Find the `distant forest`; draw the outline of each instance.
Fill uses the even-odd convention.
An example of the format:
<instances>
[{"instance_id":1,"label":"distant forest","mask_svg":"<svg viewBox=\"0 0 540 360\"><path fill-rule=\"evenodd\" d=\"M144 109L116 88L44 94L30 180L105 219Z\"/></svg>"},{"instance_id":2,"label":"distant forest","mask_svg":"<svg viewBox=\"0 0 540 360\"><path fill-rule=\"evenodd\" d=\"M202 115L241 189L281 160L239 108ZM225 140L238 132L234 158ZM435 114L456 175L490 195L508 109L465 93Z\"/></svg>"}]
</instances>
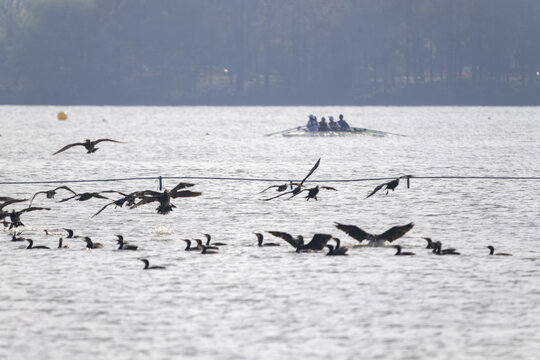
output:
<instances>
[{"instance_id":1,"label":"distant forest","mask_svg":"<svg viewBox=\"0 0 540 360\"><path fill-rule=\"evenodd\" d=\"M0 104L175 105L478 105L540 105L540 0L38 0L0 0Z\"/></svg>"}]
</instances>

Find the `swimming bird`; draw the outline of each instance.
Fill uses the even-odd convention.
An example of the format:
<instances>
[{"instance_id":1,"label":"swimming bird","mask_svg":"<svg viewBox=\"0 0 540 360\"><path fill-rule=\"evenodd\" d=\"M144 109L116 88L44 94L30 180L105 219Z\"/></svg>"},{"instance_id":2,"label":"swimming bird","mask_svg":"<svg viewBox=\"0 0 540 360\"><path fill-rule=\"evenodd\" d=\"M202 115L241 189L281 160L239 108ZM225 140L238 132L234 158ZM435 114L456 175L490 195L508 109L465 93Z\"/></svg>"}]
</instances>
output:
<instances>
[{"instance_id":1,"label":"swimming bird","mask_svg":"<svg viewBox=\"0 0 540 360\"><path fill-rule=\"evenodd\" d=\"M36 192L33 196L30 201L29 206L31 206L34 199L38 194L45 194L48 199L53 199L56 194L57 191L61 189L63 189L70 192L75 195L78 195L75 192L66 186L61 186L54 189L50 190Z\"/></svg>"},{"instance_id":2,"label":"swimming bird","mask_svg":"<svg viewBox=\"0 0 540 360\"><path fill-rule=\"evenodd\" d=\"M23 233L21 232L14 232L12 236L11 241L14 242L26 241L26 238L19 236Z\"/></svg>"},{"instance_id":3,"label":"swimming bird","mask_svg":"<svg viewBox=\"0 0 540 360\"><path fill-rule=\"evenodd\" d=\"M158 201L159 205L156 209L157 213L165 215L172 211L172 209L176 207L175 205L170 203L172 198L183 197L196 197L203 194L200 192L194 192L187 190L179 191L187 187L195 186L193 184L180 182L177 186L170 191L164 189L164 192L160 192L148 190L139 192L138 197L143 199L138 202L130 207L131 210L139 206L156 201Z\"/></svg>"},{"instance_id":4,"label":"swimming bird","mask_svg":"<svg viewBox=\"0 0 540 360\"><path fill-rule=\"evenodd\" d=\"M118 250L134 250L132 251L138 250L138 246L134 245L130 245L125 242L124 243L124 239L122 235L115 235L117 238L117 242L119 245Z\"/></svg>"},{"instance_id":5,"label":"swimming bird","mask_svg":"<svg viewBox=\"0 0 540 360\"><path fill-rule=\"evenodd\" d=\"M217 248L207 247L209 246L202 245L202 249L201 254L218 254Z\"/></svg>"},{"instance_id":6,"label":"swimming bird","mask_svg":"<svg viewBox=\"0 0 540 360\"><path fill-rule=\"evenodd\" d=\"M33 246L33 240L31 239L25 239L29 244L26 249L50 249L49 247L40 245L41 246Z\"/></svg>"},{"instance_id":7,"label":"swimming bird","mask_svg":"<svg viewBox=\"0 0 540 360\"><path fill-rule=\"evenodd\" d=\"M490 255L507 256L512 256L512 254L506 253L494 253L494 249L495 250L493 246L490 245L486 247L490 250L489 256Z\"/></svg>"},{"instance_id":8,"label":"swimming bird","mask_svg":"<svg viewBox=\"0 0 540 360\"><path fill-rule=\"evenodd\" d=\"M149 266L149 261L146 259L140 259L138 260L142 261L145 265L143 269L144 270L161 269L166 269L166 267L162 266Z\"/></svg>"},{"instance_id":9,"label":"swimming bird","mask_svg":"<svg viewBox=\"0 0 540 360\"><path fill-rule=\"evenodd\" d=\"M79 238L82 236L74 236L74 231L71 229L63 228L63 230L65 230L68 234L69 235L65 238Z\"/></svg>"},{"instance_id":10,"label":"swimming bird","mask_svg":"<svg viewBox=\"0 0 540 360\"><path fill-rule=\"evenodd\" d=\"M394 245L393 247L397 249L397 252L395 254L397 257L398 255L405 256L410 256L417 255L413 252L403 252L401 251L402 249L400 245Z\"/></svg>"},{"instance_id":11,"label":"swimming bird","mask_svg":"<svg viewBox=\"0 0 540 360\"><path fill-rule=\"evenodd\" d=\"M256 235L258 243L258 246L280 246L280 244L278 243L271 243L265 242L267 243L263 243L263 238L264 240L263 234L259 233L253 233Z\"/></svg>"},{"instance_id":12,"label":"swimming bird","mask_svg":"<svg viewBox=\"0 0 540 360\"><path fill-rule=\"evenodd\" d=\"M186 242L186 248L183 250L188 251L198 251L202 250L202 247L197 246L195 247L191 247L191 240L187 239L184 239L182 240Z\"/></svg>"},{"instance_id":13,"label":"swimming bird","mask_svg":"<svg viewBox=\"0 0 540 360\"><path fill-rule=\"evenodd\" d=\"M262 200L267 201L289 194L293 194L292 195L289 199L296 196L297 195L301 192L303 184L307 179L318 167L321 159L319 158L315 165L312 168L309 172L304 178L293 190L285 192L273 197L265 199Z\"/></svg>"},{"instance_id":14,"label":"swimming bird","mask_svg":"<svg viewBox=\"0 0 540 360\"><path fill-rule=\"evenodd\" d=\"M304 238L302 235L298 235L296 239L291 235L285 232L273 231L266 231L274 236L284 239L286 241L298 251L296 252L305 251L319 251L324 249L327 242L333 237L328 234L316 233L308 244L304 244Z\"/></svg>"},{"instance_id":15,"label":"swimming bird","mask_svg":"<svg viewBox=\"0 0 540 360\"><path fill-rule=\"evenodd\" d=\"M383 246L386 241L391 242L395 240L400 238L413 228L414 224L412 222L408 224L400 226L395 226L389 229L381 234L371 234L366 232L358 227L353 225L349 225L341 224L336 222L335 225L337 228L343 231L347 234L360 242L364 240L368 240L368 246Z\"/></svg>"},{"instance_id":16,"label":"swimming bird","mask_svg":"<svg viewBox=\"0 0 540 360\"><path fill-rule=\"evenodd\" d=\"M29 207L18 211L12 210L9 214L10 219L11 223L9 227L9 229L13 228L14 227L24 226L20 218L22 214L27 212L39 210L50 210L50 208L36 207Z\"/></svg>"},{"instance_id":17,"label":"swimming bird","mask_svg":"<svg viewBox=\"0 0 540 360\"><path fill-rule=\"evenodd\" d=\"M379 185L375 187L373 191L368 195L367 195L366 199L370 197L384 187L385 187L386 191L386 195L388 195L389 190L390 190L394 191L395 189L399 184L400 179L403 178L409 178L413 176L411 175L405 175L397 178L393 180Z\"/></svg>"},{"instance_id":18,"label":"swimming bird","mask_svg":"<svg viewBox=\"0 0 540 360\"><path fill-rule=\"evenodd\" d=\"M207 245L203 245L202 240L200 239L192 239L197 242L198 245L197 246L198 249L203 249L203 246L207 248L208 249L214 250L218 250L220 249L216 246Z\"/></svg>"},{"instance_id":19,"label":"swimming bird","mask_svg":"<svg viewBox=\"0 0 540 360\"><path fill-rule=\"evenodd\" d=\"M211 235L209 234L204 233L203 235L207 238L206 245L207 246L211 246L210 241L211 243ZM221 242L216 242L211 244L214 246L225 246L228 244Z\"/></svg>"},{"instance_id":20,"label":"swimming bird","mask_svg":"<svg viewBox=\"0 0 540 360\"><path fill-rule=\"evenodd\" d=\"M63 245L63 239L61 236L59 239L59 243L58 247L59 249L64 248L69 248L69 246L67 245Z\"/></svg>"},{"instance_id":21,"label":"swimming bird","mask_svg":"<svg viewBox=\"0 0 540 360\"><path fill-rule=\"evenodd\" d=\"M344 246L340 246L340 239L338 238L332 238L336 243L335 247L329 244L325 246L329 248L329 253L328 251L327 256L347 255L348 247Z\"/></svg>"},{"instance_id":22,"label":"swimming bird","mask_svg":"<svg viewBox=\"0 0 540 360\"><path fill-rule=\"evenodd\" d=\"M100 139L92 141L90 139L86 139L84 142L80 142L69 144L65 146L59 150L52 154L55 155L75 146L82 146L87 150L87 154L93 153L97 150L96 145L101 142L108 141L108 142L123 143L120 141L114 140L106 138L102 138L104 139Z\"/></svg>"},{"instance_id":23,"label":"swimming bird","mask_svg":"<svg viewBox=\"0 0 540 360\"><path fill-rule=\"evenodd\" d=\"M433 251L436 255L460 255L460 253L456 251L457 250L452 248L442 249L442 245L440 241L436 241L438 242L435 242L435 247Z\"/></svg>"},{"instance_id":24,"label":"swimming bird","mask_svg":"<svg viewBox=\"0 0 540 360\"><path fill-rule=\"evenodd\" d=\"M103 244L97 242L93 242L90 237L84 237L84 241L85 241L87 245L86 248L88 249L92 249L103 248Z\"/></svg>"}]
</instances>

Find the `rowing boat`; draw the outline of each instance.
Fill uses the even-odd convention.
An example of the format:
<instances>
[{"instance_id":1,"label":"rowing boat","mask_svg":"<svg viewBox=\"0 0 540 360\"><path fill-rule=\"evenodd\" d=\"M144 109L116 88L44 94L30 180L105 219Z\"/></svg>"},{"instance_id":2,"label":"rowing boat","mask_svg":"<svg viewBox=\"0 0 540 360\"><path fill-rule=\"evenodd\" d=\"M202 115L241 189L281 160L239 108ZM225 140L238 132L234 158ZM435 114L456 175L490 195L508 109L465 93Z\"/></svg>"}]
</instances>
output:
<instances>
[{"instance_id":1,"label":"rowing boat","mask_svg":"<svg viewBox=\"0 0 540 360\"><path fill-rule=\"evenodd\" d=\"M339 136L343 137L354 136L368 136L383 137L392 135L396 136L405 136L403 135L395 134L387 132L376 130L364 128L359 128L353 127L348 131L309 131L306 126L298 126L300 127L285 130L280 132L282 136L287 137L334 137Z\"/></svg>"}]
</instances>

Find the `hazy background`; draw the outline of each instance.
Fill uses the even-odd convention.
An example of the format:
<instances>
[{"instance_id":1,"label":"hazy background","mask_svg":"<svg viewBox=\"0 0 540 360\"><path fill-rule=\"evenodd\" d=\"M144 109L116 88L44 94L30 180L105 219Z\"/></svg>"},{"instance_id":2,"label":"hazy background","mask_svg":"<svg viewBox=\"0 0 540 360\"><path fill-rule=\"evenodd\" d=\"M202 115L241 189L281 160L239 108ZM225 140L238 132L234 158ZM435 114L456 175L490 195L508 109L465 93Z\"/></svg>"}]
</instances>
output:
<instances>
[{"instance_id":1,"label":"hazy background","mask_svg":"<svg viewBox=\"0 0 540 360\"><path fill-rule=\"evenodd\" d=\"M210 105L328 104L449 105L540 105L540 83L536 74L540 69L540 1L533 0L154 0L0 0L0 104Z\"/></svg>"}]
</instances>

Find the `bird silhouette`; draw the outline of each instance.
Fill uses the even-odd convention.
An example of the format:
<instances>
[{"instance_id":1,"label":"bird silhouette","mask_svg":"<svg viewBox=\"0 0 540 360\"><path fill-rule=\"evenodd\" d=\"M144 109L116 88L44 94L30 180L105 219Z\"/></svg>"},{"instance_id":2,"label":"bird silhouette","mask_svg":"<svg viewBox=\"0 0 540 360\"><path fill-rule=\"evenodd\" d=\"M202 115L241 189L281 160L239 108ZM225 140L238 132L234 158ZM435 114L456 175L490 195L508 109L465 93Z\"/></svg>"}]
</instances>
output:
<instances>
[{"instance_id":1,"label":"bird silhouette","mask_svg":"<svg viewBox=\"0 0 540 360\"><path fill-rule=\"evenodd\" d=\"M58 190L63 189L70 192L75 195L77 195L78 194L66 186L61 186L54 189L50 190L36 192L33 196L30 201L29 206L31 206L34 199L37 195L41 194L45 194L48 199L53 199L56 194Z\"/></svg>"},{"instance_id":2,"label":"bird silhouette","mask_svg":"<svg viewBox=\"0 0 540 360\"><path fill-rule=\"evenodd\" d=\"M8 213L8 214L10 218L11 225L10 223L9 229L15 228L20 226L24 226L20 218L23 213L39 210L50 210L50 208L36 207L30 207L17 211L13 209L12 211Z\"/></svg>"},{"instance_id":3,"label":"bird silhouette","mask_svg":"<svg viewBox=\"0 0 540 360\"><path fill-rule=\"evenodd\" d=\"M317 196L319 193L320 189L338 191L335 188L327 186L318 186L318 185L314 187L301 190L300 192L308 191L307 197L306 195L305 197L307 202L311 199L313 199L317 201ZM285 200L288 200L295 196L295 195L291 196Z\"/></svg>"},{"instance_id":4,"label":"bird silhouette","mask_svg":"<svg viewBox=\"0 0 540 360\"><path fill-rule=\"evenodd\" d=\"M96 146L98 143L106 141L110 142L121 143L123 142L115 140L105 138L92 141L90 139L86 139L84 142L80 142L69 144L65 146L59 150L52 154L55 155L75 146L82 146L86 149L88 154L93 153L99 149Z\"/></svg>"},{"instance_id":5,"label":"bird silhouette","mask_svg":"<svg viewBox=\"0 0 540 360\"><path fill-rule=\"evenodd\" d=\"M285 192L273 197L265 199L262 200L267 201L289 194L293 194L292 195L289 199L296 196L297 195L301 192L303 184L308 178L318 167L321 159L319 158L315 165L312 168L309 172L304 178L293 190Z\"/></svg>"},{"instance_id":6,"label":"bird silhouette","mask_svg":"<svg viewBox=\"0 0 540 360\"><path fill-rule=\"evenodd\" d=\"M304 238L302 235L298 235L296 239L291 235L289 233L277 231L266 231L274 236L278 237L286 241L298 251L319 251L324 249L327 243L332 237L331 235L327 234L318 233L314 234L310 242L306 244L304 242Z\"/></svg>"},{"instance_id":7,"label":"bird silhouette","mask_svg":"<svg viewBox=\"0 0 540 360\"><path fill-rule=\"evenodd\" d=\"M412 222L408 224L400 226L395 226L389 229L381 234L371 234L366 232L360 228L354 225L349 225L341 224L336 222L335 225L336 227L360 242L364 240L369 240L368 246L383 246L385 241L391 242L395 240L400 238L413 228L414 224Z\"/></svg>"},{"instance_id":8,"label":"bird silhouette","mask_svg":"<svg viewBox=\"0 0 540 360\"><path fill-rule=\"evenodd\" d=\"M113 200L109 198L100 194L105 193L118 193L118 191L112 190L104 190L106 191L94 192L90 192L78 193L70 197L62 199L58 202L64 202L69 200L74 199L78 201L85 201L89 200L93 198L106 199L111 200Z\"/></svg>"},{"instance_id":9,"label":"bird silhouette","mask_svg":"<svg viewBox=\"0 0 540 360\"><path fill-rule=\"evenodd\" d=\"M149 190L139 192L138 197L142 199L135 204L130 207L130 209L136 208L142 205L157 201L159 202L159 206L156 209L157 213L165 215L172 211L172 209L176 207L175 205L170 203L172 198L183 197L196 197L203 194L200 192L194 192L187 190L179 191L187 187L195 186L193 184L180 182L177 186L170 191L166 190L162 192L153 191Z\"/></svg>"},{"instance_id":10,"label":"bird silhouette","mask_svg":"<svg viewBox=\"0 0 540 360\"><path fill-rule=\"evenodd\" d=\"M506 253L494 253L494 249L495 250L493 246L490 245L486 247L490 250L489 256L490 255L507 256L512 256L512 254Z\"/></svg>"},{"instance_id":11,"label":"bird silhouette","mask_svg":"<svg viewBox=\"0 0 540 360\"><path fill-rule=\"evenodd\" d=\"M410 178L414 176L410 175L403 175L393 180L379 185L375 187L373 191L368 195L367 194L366 199L370 197L376 193L384 187L385 187L386 191L386 196L390 190L394 191L395 189L399 184L400 179L403 178Z\"/></svg>"},{"instance_id":12,"label":"bird silhouette","mask_svg":"<svg viewBox=\"0 0 540 360\"><path fill-rule=\"evenodd\" d=\"M111 205L115 205L115 207L123 207L124 203L128 206L134 205L136 199L139 192L134 192L129 194L121 193L123 192L118 192L119 194L123 196L123 197L117 200L115 200L109 203L102 207L99 211L95 213L92 217L94 217L101 213L106 208Z\"/></svg>"}]
</instances>

